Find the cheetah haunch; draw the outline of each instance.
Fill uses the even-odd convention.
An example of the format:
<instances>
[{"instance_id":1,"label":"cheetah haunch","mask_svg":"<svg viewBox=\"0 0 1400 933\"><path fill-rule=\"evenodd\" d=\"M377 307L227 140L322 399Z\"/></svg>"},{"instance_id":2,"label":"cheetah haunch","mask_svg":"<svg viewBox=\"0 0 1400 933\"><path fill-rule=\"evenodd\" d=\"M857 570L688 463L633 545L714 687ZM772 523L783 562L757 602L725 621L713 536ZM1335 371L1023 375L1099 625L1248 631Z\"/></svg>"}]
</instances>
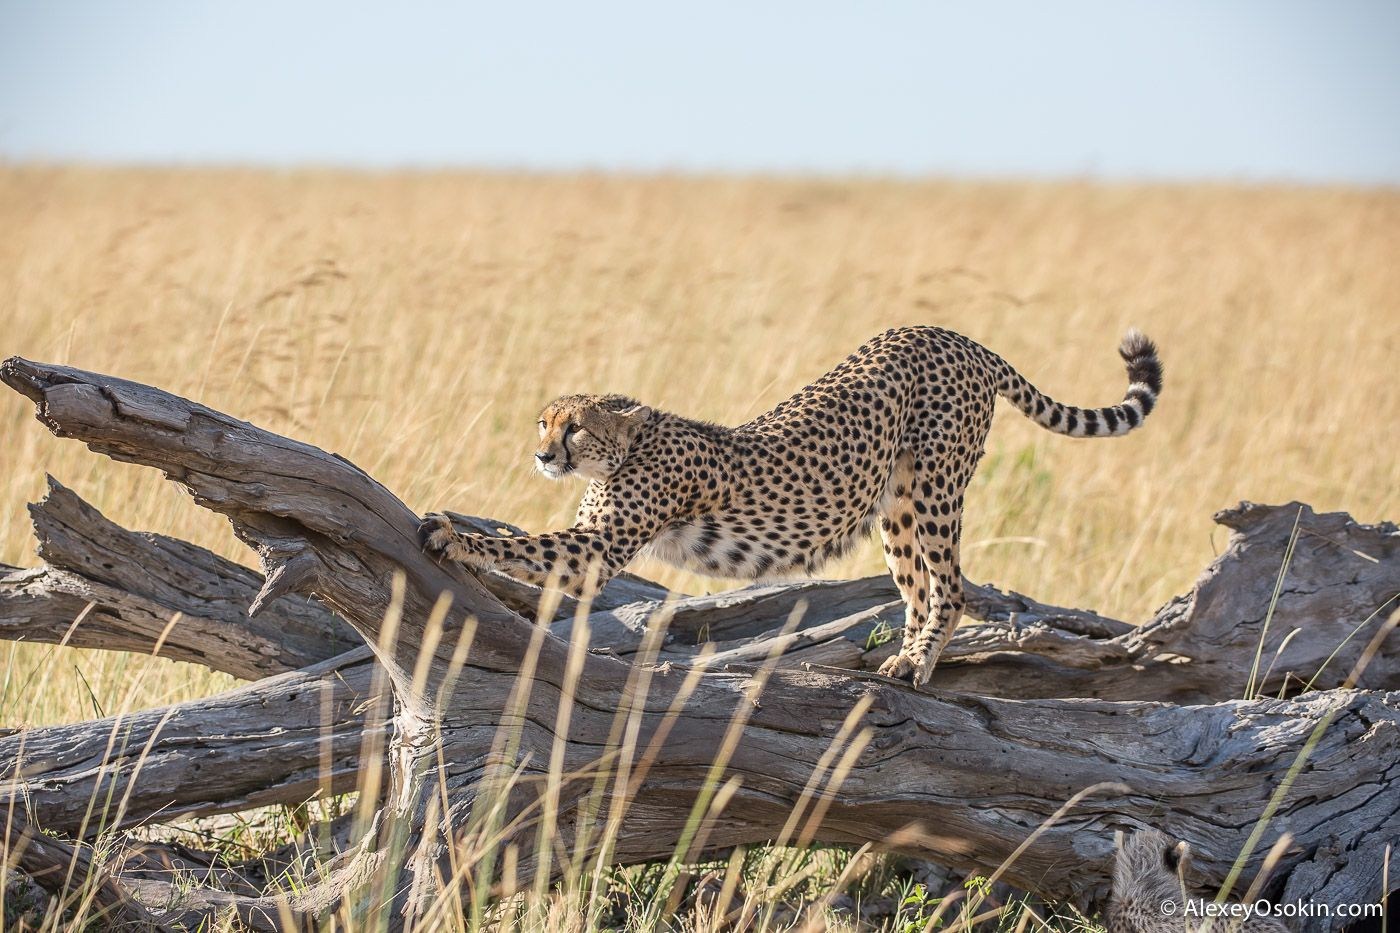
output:
<instances>
[{"instance_id":1,"label":"cheetah haunch","mask_svg":"<svg viewBox=\"0 0 1400 933\"><path fill-rule=\"evenodd\" d=\"M501 538L455 532L444 515L428 515L422 526L425 548L478 569L493 567L537 585L553 584L574 595L605 582L643 550L670 564L706 575L756 579L813 572L844 552L879 520L886 561L907 607L902 649L880 669L884 675L925 683L964 610L959 548L964 491L983 452L996 394L1008 399L1036 423L1054 432L1076 437L1119 436L1141 426L1161 391L1161 367L1152 341L1131 330L1119 346L1131 382L1121 405L1092 409L1065 406L1040 392L999 356L964 336L933 326L889 330L867 342L830 372L747 425L731 428L657 411L622 396L570 395L550 403L541 413L536 468L550 479L577 475L589 481L572 529L534 536Z\"/></svg>"}]
</instances>

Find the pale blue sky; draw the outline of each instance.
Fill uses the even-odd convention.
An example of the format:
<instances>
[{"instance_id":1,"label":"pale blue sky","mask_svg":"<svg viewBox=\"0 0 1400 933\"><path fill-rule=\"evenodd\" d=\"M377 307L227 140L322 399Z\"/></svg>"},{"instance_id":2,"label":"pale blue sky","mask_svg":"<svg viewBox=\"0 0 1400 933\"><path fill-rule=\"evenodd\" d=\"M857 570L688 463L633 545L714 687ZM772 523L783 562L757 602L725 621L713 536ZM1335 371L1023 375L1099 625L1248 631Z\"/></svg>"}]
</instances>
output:
<instances>
[{"instance_id":1,"label":"pale blue sky","mask_svg":"<svg viewBox=\"0 0 1400 933\"><path fill-rule=\"evenodd\" d=\"M1138 178L1275 179L1400 184L1400 0L1103 0L1099 2L709 2L417 3L0 0L0 159L17 160L444 166Z\"/></svg>"}]
</instances>

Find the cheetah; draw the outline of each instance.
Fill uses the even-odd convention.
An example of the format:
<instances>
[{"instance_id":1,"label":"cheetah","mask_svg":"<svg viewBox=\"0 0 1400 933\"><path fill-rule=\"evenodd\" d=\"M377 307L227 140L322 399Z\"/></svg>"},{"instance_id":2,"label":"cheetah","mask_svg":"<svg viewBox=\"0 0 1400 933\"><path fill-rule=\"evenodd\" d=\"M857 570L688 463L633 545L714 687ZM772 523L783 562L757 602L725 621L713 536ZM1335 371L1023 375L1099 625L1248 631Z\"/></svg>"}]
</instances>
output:
<instances>
[{"instance_id":1,"label":"cheetah","mask_svg":"<svg viewBox=\"0 0 1400 933\"><path fill-rule=\"evenodd\" d=\"M1287 926L1275 916L1253 913L1248 916L1223 916L1212 918L1188 915L1187 904L1193 902L1203 906L1214 899L1198 897L1183 881L1189 866L1189 847L1184 843L1173 843L1163 832L1143 828L1119 839L1115 860L1112 890L1106 914L1108 933L1267 933L1289 933Z\"/></svg>"},{"instance_id":2,"label":"cheetah","mask_svg":"<svg viewBox=\"0 0 1400 933\"><path fill-rule=\"evenodd\" d=\"M1161 392L1161 368L1153 342L1131 330L1119 345L1130 383L1121 405L1087 409L1063 405L1040 392L1002 358L967 337L932 325L891 329L868 341L831 371L763 415L733 428L662 412L620 395L567 395L552 402L540 413L535 467L548 478L578 477L589 481L571 529L513 539L457 533L443 514L427 515L421 528L425 549L476 569L496 568L535 585L552 584L573 595L603 584L641 552L699 574L753 580L813 573L848 549L878 523L886 562L906 607L901 649L879 669L885 675L924 685L964 610L959 552L964 492L984 449L996 395L1008 399L1036 423L1053 432L1074 437L1122 436L1143 424Z\"/></svg>"}]
</instances>

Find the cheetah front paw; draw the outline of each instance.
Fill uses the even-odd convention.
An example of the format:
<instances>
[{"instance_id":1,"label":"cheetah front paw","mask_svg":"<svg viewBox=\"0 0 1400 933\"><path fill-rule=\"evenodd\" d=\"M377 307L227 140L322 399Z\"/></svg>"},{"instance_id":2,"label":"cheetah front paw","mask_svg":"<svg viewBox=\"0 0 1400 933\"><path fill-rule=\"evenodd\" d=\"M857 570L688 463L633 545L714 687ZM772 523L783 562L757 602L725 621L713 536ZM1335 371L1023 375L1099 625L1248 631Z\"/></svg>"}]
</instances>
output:
<instances>
[{"instance_id":1,"label":"cheetah front paw","mask_svg":"<svg viewBox=\"0 0 1400 933\"><path fill-rule=\"evenodd\" d=\"M909 658L902 653L898 653L888 658L878 669L878 674L895 679L913 682L916 671L916 666Z\"/></svg>"},{"instance_id":2,"label":"cheetah front paw","mask_svg":"<svg viewBox=\"0 0 1400 933\"><path fill-rule=\"evenodd\" d=\"M456 539L457 535L449 517L441 513L430 513L420 522L418 530L421 543L425 550L438 555L444 555L452 542Z\"/></svg>"}]
</instances>

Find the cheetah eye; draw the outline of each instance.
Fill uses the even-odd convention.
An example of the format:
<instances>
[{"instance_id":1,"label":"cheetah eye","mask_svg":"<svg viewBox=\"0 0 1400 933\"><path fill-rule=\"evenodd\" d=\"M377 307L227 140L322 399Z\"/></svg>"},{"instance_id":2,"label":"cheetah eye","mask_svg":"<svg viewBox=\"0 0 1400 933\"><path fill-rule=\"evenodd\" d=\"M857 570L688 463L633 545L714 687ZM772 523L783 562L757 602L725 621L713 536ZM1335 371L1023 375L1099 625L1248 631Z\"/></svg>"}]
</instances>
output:
<instances>
[{"instance_id":1,"label":"cheetah eye","mask_svg":"<svg viewBox=\"0 0 1400 933\"><path fill-rule=\"evenodd\" d=\"M574 435L581 430L579 425L570 423L566 428L565 433L566 438Z\"/></svg>"},{"instance_id":2,"label":"cheetah eye","mask_svg":"<svg viewBox=\"0 0 1400 933\"><path fill-rule=\"evenodd\" d=\"M537 426L542 433L547 427L545 420L540 420Z\"/></svg>"}]
</instances>

